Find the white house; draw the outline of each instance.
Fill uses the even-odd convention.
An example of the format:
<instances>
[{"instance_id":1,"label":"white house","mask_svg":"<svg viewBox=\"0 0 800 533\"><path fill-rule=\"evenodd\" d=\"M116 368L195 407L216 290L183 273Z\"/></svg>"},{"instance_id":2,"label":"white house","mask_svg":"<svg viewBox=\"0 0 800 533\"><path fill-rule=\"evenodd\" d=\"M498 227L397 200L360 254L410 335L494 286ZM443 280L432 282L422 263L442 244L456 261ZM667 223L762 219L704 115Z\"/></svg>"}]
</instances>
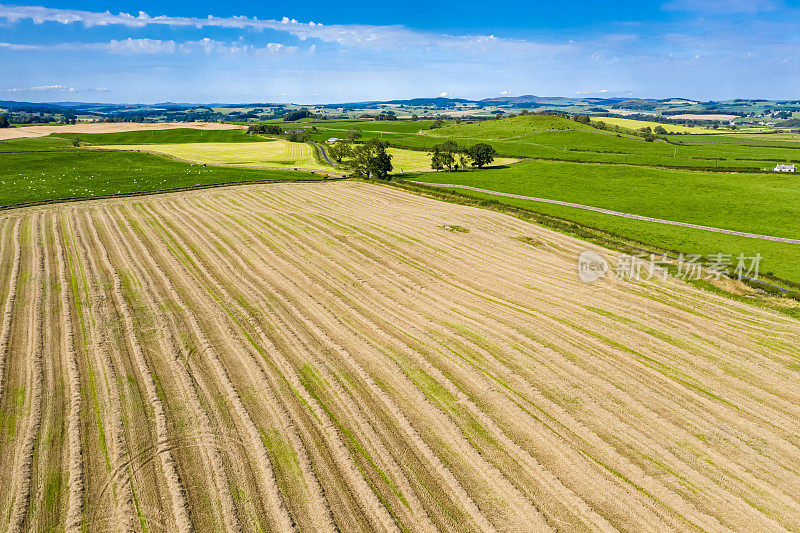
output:
<instances>
[{"instance_id":1,"label":"white house","mask_svg":"<svg viewBox=\"0 0 800 533\"><path fill-rule=\"evenodd\" d=\"M774 170L776 172L796 172L796 167L795 165L791 165L777 164Z\"/></svg>"},{"instance_id":2,"label":"white house","mask_svg":"<svg viewBox=\"0 0 800 533\"><path fill-rule=\"evenodd\" d=\"M338 142L344 140L339 138L333 137L334 138L329 138L327 141L328 144L334 144Z\"/></svg>"}]
</instances>

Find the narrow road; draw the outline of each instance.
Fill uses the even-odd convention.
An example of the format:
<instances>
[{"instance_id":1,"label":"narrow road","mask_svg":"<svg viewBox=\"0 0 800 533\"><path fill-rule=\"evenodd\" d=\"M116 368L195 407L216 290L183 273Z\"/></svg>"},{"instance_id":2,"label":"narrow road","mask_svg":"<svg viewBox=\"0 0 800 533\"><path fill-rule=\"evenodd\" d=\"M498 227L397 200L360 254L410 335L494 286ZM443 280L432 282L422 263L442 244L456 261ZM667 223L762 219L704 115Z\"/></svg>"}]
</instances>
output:
<instances>
[{"instance_id":1,"label":"narrow road","mask_svg":"<svg viewBox=\"0 0 800 533\"><path fill-rule=\"evenodd\" d=\"M554 204L602 213L614 216L683 227L731 235L792 244L800 244L800 239L785 238L731 230L656 218L621 212L580 204L562 201L494 191L458 184L445 184L408 180L409 182L431 187L465 189L487 194L545 203Z\"/></svg>"},{"instance_id":2,"label":"narrow road","mask_svg":"<svg viewBox=\"0 0 800 533\"><path fill-rule=\"evenodd\" d=\"M323 157L329 165L336 166L329 158L326 151L324 146L320 144L315 142L314 144L319 148L321 152Z\"/></svg>"}]
</instances>

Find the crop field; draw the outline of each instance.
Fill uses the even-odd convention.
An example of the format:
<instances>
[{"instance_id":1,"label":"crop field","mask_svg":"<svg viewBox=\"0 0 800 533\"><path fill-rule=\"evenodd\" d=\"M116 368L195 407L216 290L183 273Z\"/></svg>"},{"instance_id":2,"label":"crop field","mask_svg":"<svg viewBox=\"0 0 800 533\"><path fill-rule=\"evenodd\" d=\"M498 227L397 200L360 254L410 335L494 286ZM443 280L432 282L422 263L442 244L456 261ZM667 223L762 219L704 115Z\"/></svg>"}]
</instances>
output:
<instances>
[{"instance_id":1,"label":"crop field","mask_svg":"<svg viewBox=\"0 0 800 533\"><path fill-rule=\"evenodd\" d=\"M112 149L138 151L165 155L197 163L216 165L234 165L254 167L296 168L307 169L332 169L329 165L317 161L312 147L307 144L278 140L265 142L183 143L149 144L143 145L104 145L103 149Z\"/></svg>"},{"instance_id":2,"label":"crop field","mask_svg":"<svg viewBox=\"0 0 800 533\"><path fill-rule=\"evenodd\" d=\"M20 209L0 214L0 471L0 530L91 531L488 531L796 530L800 528L800 372L800 323L785 316L692 287L673 278L628 282L610 276L590 286L577 280L576 258L587 244L512 217L416 196L390 188L355 182L259 185Z\"/></svg>"}]
</instances>

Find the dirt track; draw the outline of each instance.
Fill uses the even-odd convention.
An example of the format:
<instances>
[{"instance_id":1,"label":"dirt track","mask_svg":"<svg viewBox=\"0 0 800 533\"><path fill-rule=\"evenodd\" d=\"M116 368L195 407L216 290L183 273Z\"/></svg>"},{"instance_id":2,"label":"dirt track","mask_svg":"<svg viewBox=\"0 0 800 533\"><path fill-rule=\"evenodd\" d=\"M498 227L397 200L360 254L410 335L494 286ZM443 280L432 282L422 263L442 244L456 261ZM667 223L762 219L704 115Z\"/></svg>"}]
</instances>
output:
<instances>
[{"instance_id":1,"label":"dirt track","mask_svg":"<svg viewBox=\"0 0 800 533\"><path fill-rule=\"evenodd\" d=\"M48 136L54 133L80 133L84 134L101 133L111 133L147 130L159 130L181 128L189 128L207 130L219 130L242 129L243 126L232 124L193 122L161 123L139 123L123 122L121 123L93 123L70 125L52 125L28 126L0 129L0 140L19 138L28 138Z\"/></svg>"},{"instance_id":2,"label":"dirt track","mask_svg":"<svg viewBox=\"0 0 800 533\"><path fill-rule=\"evenodd\" d=\"M780 315L726 299L672 280L635 283L607 279L593 286L578 282L575 263L584 243L497 213L448 204L391 189L353 182L251 186L16 210L0 215L0 415L0 530L228 530L414 531L647 530L771 531L800 529L800 323Z\"/></svg>"}]
</instances>

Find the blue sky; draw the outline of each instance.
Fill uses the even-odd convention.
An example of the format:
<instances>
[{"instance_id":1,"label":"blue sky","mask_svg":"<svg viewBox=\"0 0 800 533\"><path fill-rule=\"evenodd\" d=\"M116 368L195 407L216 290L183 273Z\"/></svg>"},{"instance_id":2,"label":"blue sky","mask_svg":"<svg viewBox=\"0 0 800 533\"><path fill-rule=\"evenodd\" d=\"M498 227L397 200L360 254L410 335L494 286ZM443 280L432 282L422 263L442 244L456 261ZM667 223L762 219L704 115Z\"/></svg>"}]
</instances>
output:
<instances>
[{"instance_id":1,"label":"blue sky","mask_svg":"<svg viewBox=\"0 0 800 533\"><path fill-rule=\"evenodd\" d=\"M287 2L164 2L128 0L124 2L62 1L39 4L0 4L0 65L6 74L0 80L0 100L126 102L336 102L446 95L451 97L480 98L502 95L673 97L720 100L730 98L800 99L800 3L777 0L666 0L651 2L544 2L528 1L437 3L409 0L402 2Z\"/></svg>"}]
</instances>

